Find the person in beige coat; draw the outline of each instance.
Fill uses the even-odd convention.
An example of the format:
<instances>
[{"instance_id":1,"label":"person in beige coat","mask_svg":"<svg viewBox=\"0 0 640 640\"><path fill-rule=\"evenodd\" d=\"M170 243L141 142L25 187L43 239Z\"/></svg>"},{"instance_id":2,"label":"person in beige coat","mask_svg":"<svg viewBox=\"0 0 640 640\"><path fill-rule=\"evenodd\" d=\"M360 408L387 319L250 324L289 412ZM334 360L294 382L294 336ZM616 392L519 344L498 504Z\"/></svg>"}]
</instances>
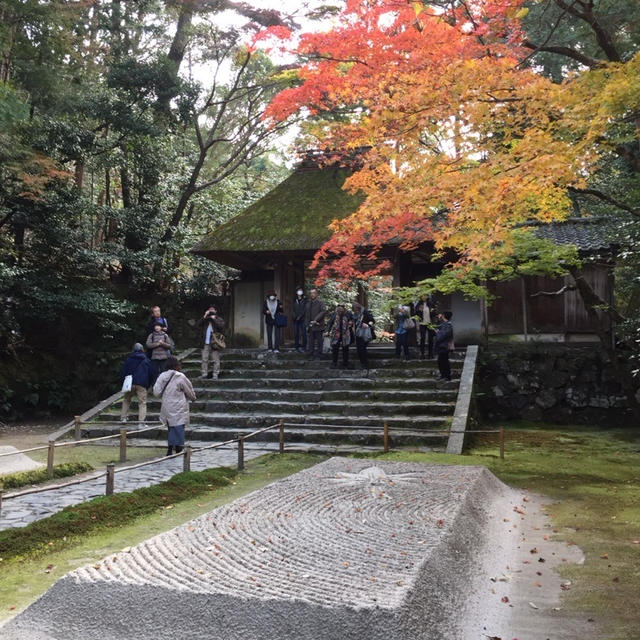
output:
<instances>
[{"instance_id":1,"label":"person in beige coat","mask_svg":"<svg viewBox=\"0 0 640 640\"><path fill-rule=\"evenodd\" d=\"M172 356L167 359L167 370L160 374L153 388L154 396L162 398L161 406L160 419L167 426L168 432L168 444L167 455L172 455L175 447L175 453L181 452L185 443L185 429L189 422L189 401L195 401L196 397L191 382L180 370L181 366L177 358Z\"/></svg>"}]
</instances>

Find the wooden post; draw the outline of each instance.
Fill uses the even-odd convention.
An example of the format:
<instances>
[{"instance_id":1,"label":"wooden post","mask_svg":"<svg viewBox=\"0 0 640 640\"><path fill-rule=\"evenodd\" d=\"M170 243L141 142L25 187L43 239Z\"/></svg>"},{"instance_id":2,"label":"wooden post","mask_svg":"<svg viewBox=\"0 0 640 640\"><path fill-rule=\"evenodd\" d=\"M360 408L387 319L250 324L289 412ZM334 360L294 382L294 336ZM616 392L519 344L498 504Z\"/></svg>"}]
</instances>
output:
<instances>
[{"instance_id":1,"label":"wooden post","mask_svg":"<svg viewBox=\"0 0 640 640\"><path fill-rule=\"evenodd\" d=\"M499 433L499 438L500 454L500 458L504 460L504 428L500 426Z\"/></svg>"},{"instance_id":2,"label":"wooden post","mask_svg":"<svg viewBox=\"0 0 640 640\"><path fill-rule=\"evenodd\" d=\"M112 463L107 464L106 481L106 496L114 494L115 474L115 465L116 464Z\"/></svg>"},{"instance_id":3,"label":"wooden post","mask_svg":"<svg viewBox=\"0 0 640 640\"><path fill-rule=\"evenodd\" d=\"M81 420L81 416L74 416L74 439L77 441L81 439L81 427L82 423Z\"/></svg>"},{"instance_id":4,"label":"wooden post","mask_svg":"<svg viewBox=\"0 0 640 640\"><path fill-rule=\"evenodd\" d=\"M279 453L282 454L284 453L284 420L282 419L280 420L279 433Z\"/></svg>"},{"instance_id":5,"label":"wooden post","mask_svg":"<svg viewBox=\"0 0 640 640\"><path fill-rule=\"evenodd\" d=\"M4 490L0 489L0 511L1 513L2 505L2 501L3 491Z\"/></svg>"},{"instance_id":6,"label":"wooden post","mask_svg":"<svg viewBox=\"0 0 640 640\"><path fill-rule=\"evenodd\" d=\"M244 436L238 434L238 458L237 467L238 471L244 470Z\"/></svg>"},{"instance_id":7,"label":"wooden post","mask_svg":"<svg viewBox=\"0 0 640 640\"><path fill-rule=\"evenodd\" d=\"M389 450L389 429L388 422L384 421L383 432L383 443L384 453L387 453Z\"/></svg>"},{"instance_id":8,"label":"wooden post","mask_svg":"<svg viewBox=\"0 0 640 640\"><path fill-rule=\"evenodd\" d=\"M127 440L127 432L126 428L120 428L120 439L119 443L120 445L120 449L119 462L126 462Z\"/></svg>"},{"instance_id":9,"label":"wooden post","mask_svg":"<svg viewBox=\"0 0 640 640\"><path fill-rule=\"evenodd\" d=\"M55 443L52 439L48 443L47 468L47 473L49 478L54 478L54 459Z\"/></svg>"},{"instance_id":10,"label":"wooden post","mask_svg":"<svg viewBox=\"0 0 640 640\"><path fill-rule=\"evenodd\" d=\"M191 469L191 457L192 451L191 446L187 445L184 450L183 457L183 471L188 473Z\"/></svg>"}]
</instances>

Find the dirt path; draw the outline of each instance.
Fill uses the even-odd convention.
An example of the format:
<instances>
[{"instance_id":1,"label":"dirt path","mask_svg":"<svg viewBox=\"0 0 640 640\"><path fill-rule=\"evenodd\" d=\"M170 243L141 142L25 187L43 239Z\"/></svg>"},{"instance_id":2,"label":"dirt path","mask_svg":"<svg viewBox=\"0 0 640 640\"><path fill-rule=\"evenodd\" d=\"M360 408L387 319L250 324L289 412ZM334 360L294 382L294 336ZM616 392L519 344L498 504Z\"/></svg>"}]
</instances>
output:
<instances>
[{"instance_id":1,"label":"dirt path","mask_svg":"<svg viewBox=\"0 0 640 640\"><path fill-rule=\"evenodd\" d=\"M21 423L0 423L0 446L10 445L18 449L24 449L48 443L48 436L65 424L68 420L57 419L53 420L33 421Z\"/></svg>"}]
</instances>

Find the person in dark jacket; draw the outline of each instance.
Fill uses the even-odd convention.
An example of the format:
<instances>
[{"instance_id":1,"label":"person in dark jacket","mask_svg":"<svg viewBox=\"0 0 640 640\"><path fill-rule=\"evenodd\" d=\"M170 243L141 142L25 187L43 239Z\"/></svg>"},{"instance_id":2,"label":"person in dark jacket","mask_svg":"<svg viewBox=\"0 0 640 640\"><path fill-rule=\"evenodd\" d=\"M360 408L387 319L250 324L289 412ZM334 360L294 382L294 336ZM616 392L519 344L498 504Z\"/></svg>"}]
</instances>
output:
<instances>
[{"instance_id":1,"label":"person in dark jacket","mask_svg":"<svg viewBox=\"0 0 640 640\"><path fill-rule=\"evenodd\" d=\"M162 315L160 307L157 305L151 308L151 315L147 323L146 328L146 336L153 332L155 324L160 323L163 332L169 334L170 330L168 320L164 317Z\"/></svg>"},{"instance_id":2,"label":"person in dark jacket","mask_svg":"<svg viewBox=\"0 0 640 640\"><path fill-rule=\"evenodd\" d=\"M309 290L309 299L306 312L305 320L309 336L309 355L311 359L321 359L323 351L323 335L325 323L326 307L324 303L318 296L318 292L316 288Z\"/></svg>"},{"instance_id":3,"label":"person in dark jacket","mask_svg":"<svg viewBox=\"0 0 640 640\"><path fill-rule=\"evenodd\" d=\"M438 366L440 374L438 379L449 381L451 380L451 372L449 358L449 353L452 348L454 336L453 331L453 326L451 322L452 315L452 311L444 311L437 316L441 323L435 337L435 349L437 356Z\"/></svg>"},{"instance_id":4,"label":"person in dark jacket","mask_svg":"<svg viewBox=\"0 0 640 640\"><path fill-rule=\"evenodd\" d=\"M126 376L132 375L132 390L124 393L121 411L121 423L127 423L131 401L134 393L138 401L138 418L140 423L144 423L146 416L147 389L154 383L154 378L152 373L151 364L144 352L144 348L142 344L136 343L133 348L133 352L128 356L123 365L120 372L121 384Z\"/></svg>"},{"instance_id":5,"label":"person in dark jacket","mask_svg":"<svg viewBox=\"0 0 640 640\"><path fill-rule=\"evenodd\" d=\"M308 301L301 286L296 289L296 295L293 300L292 311L294 326L294 347L296 352L306 351L307 345L307 335L305 321Z\"/></svg>"},{"instance_id":6,"label":"person in dark jacket","mask_svg":"<svg viewBox=\"0 0 640 640\"><path fill-rule=\"evenodd\" d=\"M362 370L365 371L365 376L368 375L369 367L367 349L368 343L375 338L374 325L375 320L370 310L365 308L358 302L352 303L353 323L357 353Z\"/></svg>"},{"instance_id":7,"label":"person in dark jacket","mask_svg":"<svg viewBox=\"0 0 640 640\"><path fill-rule=\"evenodd\" d=\"M265 323L268 341L268 352L279 353L280 337L281 328L276 324L276 316L283 313L283 306L274 290L267 291L266 299L263 304L263 314L265 318Z\"/></svg>"},{"instance_id":8,"label":"person in dark jacket","mask_svg":"<svg viewBox=\"0 0 640 640\"><path fill-rule=\"evenodd\" d=\"M210 305L199 322L203 332L203 338L204 344L202 352L201 371L201 378L207 378L218 379L220 368L220 347L214 335L219 334L224 330L224 320L218 313L215 305ZM208 371L210 360L213 364L213 373Z\"/></svg>"}]
</instances>

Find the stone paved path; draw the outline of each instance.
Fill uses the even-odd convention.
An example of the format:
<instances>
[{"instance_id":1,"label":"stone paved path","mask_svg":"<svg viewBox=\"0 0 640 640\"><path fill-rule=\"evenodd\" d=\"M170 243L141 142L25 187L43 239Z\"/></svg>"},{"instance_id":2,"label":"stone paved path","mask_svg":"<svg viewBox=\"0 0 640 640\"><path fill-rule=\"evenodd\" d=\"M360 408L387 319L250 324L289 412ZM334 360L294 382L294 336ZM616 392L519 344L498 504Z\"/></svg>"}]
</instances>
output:
<instances>
[{"instance_id":1,"label":"stone paved path","mask_svg":"<svg viewBox=\"0 0 640 640\"><path fill-rule=\"evenodd\" d=\"M0 530L25 526L34 521L45 518L61 510L66 506L78 504L99 496L105 495L105 486L106 482L104 472L100 471L91 475L100 475L94 479L78 484L3 500L0 512ZM179 457L128 471L118 472L116 467L114 492L126 492L160 483L181 472L183 467L183 458ZM191 469L195 471L224 466L233 466L237 464L237 451L235 447L226 449L216 449L193 453L191 461ZM314 451L330 454L345 453L366 450L366 447L313 445L305 443L287 443L287 451ZM278 443L263 443L252 444L245 443L245 460L255 458L269 451L277 451ZM204 446L211 443L191 442L192 447ZM158 441L148 440L147 446L158 446Z\"/></svg>"}]
</instances>

